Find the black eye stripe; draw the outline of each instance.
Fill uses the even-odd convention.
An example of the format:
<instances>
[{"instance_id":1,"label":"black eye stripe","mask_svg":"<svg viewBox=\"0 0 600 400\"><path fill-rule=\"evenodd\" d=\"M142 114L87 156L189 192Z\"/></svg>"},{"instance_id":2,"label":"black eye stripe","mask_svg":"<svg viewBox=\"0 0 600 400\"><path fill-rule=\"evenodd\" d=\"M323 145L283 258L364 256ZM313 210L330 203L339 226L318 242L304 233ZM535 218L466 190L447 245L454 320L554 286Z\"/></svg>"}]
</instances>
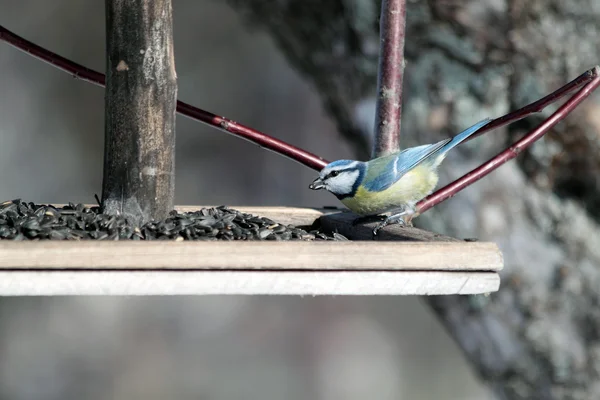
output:
<instances>
[{"instance_id":1,"label":"black eye stripe","mask_svg":"<svg viewBox=\"0 0 600 400\"><path fill-rule=\"evenodd\" d=\"M331 172L327 175L325 179L338 176L340 173L345 172L352 172L357 170L357 168L352 168L348 169L340 170L335 170Z\"/></svg>"}]
</instances>

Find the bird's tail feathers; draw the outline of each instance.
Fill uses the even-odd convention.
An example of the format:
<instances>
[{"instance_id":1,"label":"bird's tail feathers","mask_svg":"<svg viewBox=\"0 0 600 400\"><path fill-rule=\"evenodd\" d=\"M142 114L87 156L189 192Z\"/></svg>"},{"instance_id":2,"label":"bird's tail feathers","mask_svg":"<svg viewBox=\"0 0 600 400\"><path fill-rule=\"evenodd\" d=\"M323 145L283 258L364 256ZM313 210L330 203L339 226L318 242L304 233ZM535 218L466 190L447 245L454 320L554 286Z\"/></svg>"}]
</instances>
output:
<instances>
[{"instance_id":1,"label":"bird's tail feathers","mask_svg":"<svg viewBox=\"0 0 600 400\"><path fill-rule=\"evenodd\" d=\"M477 123L461 132L455 136L445 145L439 150L438 154L443 155L467 139L486 125L491 122L492 119L488 118Z\"/></svg>"}]
</instances>

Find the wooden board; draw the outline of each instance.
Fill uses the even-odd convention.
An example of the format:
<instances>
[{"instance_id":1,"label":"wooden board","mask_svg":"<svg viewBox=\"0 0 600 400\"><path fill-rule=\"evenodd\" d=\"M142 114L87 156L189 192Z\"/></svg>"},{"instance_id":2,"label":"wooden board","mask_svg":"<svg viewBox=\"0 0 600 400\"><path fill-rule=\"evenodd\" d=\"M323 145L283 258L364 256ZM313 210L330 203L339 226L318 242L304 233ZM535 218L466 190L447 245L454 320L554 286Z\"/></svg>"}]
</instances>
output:
<instances>
[{"instance_id":1,"label":"wooden board","mask_svg":"<svg viewBox=\"0 0 600 400\"><path fill-rule=\"evenodd\" d=\"M215 270L223 269L242 270L358 270L435 270L458 271L499 271L502 267L502 256L494 243L408 242L334 242L330 241L312 242L273 242L269 241L243 242L209 242L125 241L115 242L91 241L69 241L0 242L0 268L8 269L192 269Z\"/></svg>"},{"instance_id":2,"label":"wooden board","mask_svg":"<svg viewBox=\"0 0 600 400\"><path fill-rule=\"evenodd\" d=\"M503 267L502 255L494 243L461 241L413 228L388 227L375 241L371 240L369 226L352 227L350 214L327 210L325 216L323 210L280 207L231 207L241 211L267 217L282 224L311 225L318 217L323 227L345 234L370 239L356 241L286 242L254 241L243 242L105 241L42 241L24 242L0 241L0 295L72 295L261 294L328 295L366 295L385 294L394 295L463 294L486 293L498 290L500 280L497 272ZM176 207L181 211L199 210L201 206Z\"/></svg>"},{"instance_id":3,"label":"wooden board","mask_svg":"<svg viewBox=\"0 0 600 400\"><path fill-rule=\"evenodd\" d=\"M382 271L372 272L326 271L286 272L264 271L259 272L241 271L63 271L5 271L0 273L0 294L6 296L92 295L359 295L425 295L476 294L493 292L498 290L500 280L498 274L490 272L472 272L412 271L392 272Z\"/></svg>"}]
</instances>

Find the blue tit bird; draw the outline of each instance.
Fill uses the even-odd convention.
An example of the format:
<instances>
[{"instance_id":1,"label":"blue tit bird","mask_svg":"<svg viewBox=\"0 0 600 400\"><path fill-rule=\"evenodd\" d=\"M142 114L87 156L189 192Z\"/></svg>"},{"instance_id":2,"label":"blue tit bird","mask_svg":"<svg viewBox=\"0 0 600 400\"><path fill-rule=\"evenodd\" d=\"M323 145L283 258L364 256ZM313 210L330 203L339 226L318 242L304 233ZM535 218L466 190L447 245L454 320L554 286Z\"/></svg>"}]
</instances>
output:
<instances>
[{"instance_id":1,"label":"blue tit bird","mask_svg":"<svg viewBox=\"0 0 600 400\"><path fill-rule=\"evenodd\" d=\"M334 194L350 210L366 219L382 214L392 212L380 222L375 228L372 234L376 235L379 229L389 224L396 223L407 224L415 213L415 206L417 202L432 193L438 182L437 169L449 151L468 138L492 120L486 119L468 128L454 137L436 143L409 148L402 151L365 162L350 160L337 160L324 167L317 178L308 187L313 190L324 189Z\"/></svg>"}]
</instances>

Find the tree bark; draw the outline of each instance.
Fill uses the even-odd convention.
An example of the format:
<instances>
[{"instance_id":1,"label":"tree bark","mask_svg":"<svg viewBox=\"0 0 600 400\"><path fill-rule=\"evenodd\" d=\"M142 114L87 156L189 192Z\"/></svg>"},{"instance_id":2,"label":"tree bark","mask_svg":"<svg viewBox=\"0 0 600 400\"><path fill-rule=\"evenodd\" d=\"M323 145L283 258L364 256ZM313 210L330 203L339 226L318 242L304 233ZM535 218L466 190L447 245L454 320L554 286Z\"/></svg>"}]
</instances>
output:
<instances>
[{"instance_id":1,"label":"tree bark","mask_svg":"<svg viewBox=\"0 0 600 400\"><path fill-rule=\"evenodd\" d=\"M487 382L500 399L600 399L600 156L600 109L595 95L542 140L514 161L414 221L416 225L455 237L476 237L497 242L503 250L506 266L500 291L489 296L455 296L425 298L483 380ZM600 12L591 0L510 0L505 4L490 0L473 0L458 2L408 2L404 86L402 147L430 143L451 135L487 116L494 117L538 99L600 62L600 39L595 22L600 18ZM325 3L301 0L228 0L231 5L249 20L267 29L290 62L314 84L344 138L355 146L357 157L367 158L372 133L356 117L357 106L376 99L379 2L368 0L329 0ZM456 178L495 154L541 120L549 111L483 136L456 149L441 167L442 179Z\"/></svg>"},{"instance_id":2,"label":"tree bark","mask_svg":"<svg viewBox=\"0 0 600 400\"><path fill-rule=\"evenodd\" d=\"M175 155L175 119L177 88L173 48L172 9L170 0L106 0L106 44L107 48L105 110L105 150L102 204L105 213L122 214L139 224L155 219L165 218L174 205Z\"/></svg>"}]
</instances>

